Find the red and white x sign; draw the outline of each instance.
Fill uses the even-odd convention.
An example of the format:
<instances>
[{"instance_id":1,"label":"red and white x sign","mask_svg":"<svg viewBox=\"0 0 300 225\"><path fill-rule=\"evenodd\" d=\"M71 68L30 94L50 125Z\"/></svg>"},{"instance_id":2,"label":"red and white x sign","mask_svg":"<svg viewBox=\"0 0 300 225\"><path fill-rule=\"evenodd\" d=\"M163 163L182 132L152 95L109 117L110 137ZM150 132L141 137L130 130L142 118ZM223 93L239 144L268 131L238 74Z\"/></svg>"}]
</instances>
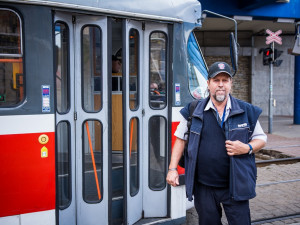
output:
<instances>
[{"instance_id":1,"label":"red and white x sign","mask_svg":"<svg viewBox=\"0 0 300 225\"><path fill-rule=\"evenodd\" d=\"M266 44L271 44L269 43L275 42L281 45L282 43L282 38L278 36L282 33L282 30L279 30L275 32L270 31L272 30L267 29L266 31L269 35L266 39Z\"/></svg>"}]
</instances>

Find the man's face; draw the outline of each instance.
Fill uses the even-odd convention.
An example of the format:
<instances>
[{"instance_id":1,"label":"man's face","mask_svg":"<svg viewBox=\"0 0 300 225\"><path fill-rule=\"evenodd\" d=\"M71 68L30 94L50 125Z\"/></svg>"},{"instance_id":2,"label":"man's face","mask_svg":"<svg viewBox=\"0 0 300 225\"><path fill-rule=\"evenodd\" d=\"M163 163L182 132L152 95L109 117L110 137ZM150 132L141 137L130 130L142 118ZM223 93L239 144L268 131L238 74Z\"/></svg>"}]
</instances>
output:
<instances>
[{"instance_id":1,"label":"man's face","mask_svg":"<svg viewBox=\"0 0 300 225\"><path fill-rule=\"evenodd\" d=\"M112 63L112 72L115 73L119 73L121 71L121 67L122 65L120 61L121 60L113 60Z\"/></svg>"},{"instance_id":2,"label":"man's face","mask_svg":"<svg viewBox=\"0 0 300 225\"><path fill-rule=\"evenodd\" d=\"M212 78L207 81L208 87L210 94L210 96L214 98L217 102L222 102L226 99L229 94L231 90L232 84L232 80L230 76L228 74L224 73L221 73L219 74L213 78Z\"/></svg>"}]
</instances>

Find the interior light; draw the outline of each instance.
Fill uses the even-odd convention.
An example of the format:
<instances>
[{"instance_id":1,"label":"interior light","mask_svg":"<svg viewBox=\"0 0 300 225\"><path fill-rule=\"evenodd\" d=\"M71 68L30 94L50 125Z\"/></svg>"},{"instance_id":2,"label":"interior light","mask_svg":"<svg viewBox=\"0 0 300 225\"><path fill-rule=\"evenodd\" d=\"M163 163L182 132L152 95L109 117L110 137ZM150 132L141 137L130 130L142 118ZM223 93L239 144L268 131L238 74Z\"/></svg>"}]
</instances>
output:
<instances>
[{"instance_id":1,"label":"interior light","mask_svg":"<svg viewBox=\"0 0 300 225\"><path fill-rule=\"evenodd\" d=\"M233 18L236 20L248 21L252 21L253 19L253 17L251 16L234 16Z\"/></svg>"},{"instance_id":2,"label":"interior light","mask_svg":"<svg viewBox=\"0 0 300 225\"><path fill-rule=\"evenodd\" d=\"M293 23L296 21L294 19L284 18L279 18L278 17L277 22L282 23Z\"/></svg>"}]
</instances>

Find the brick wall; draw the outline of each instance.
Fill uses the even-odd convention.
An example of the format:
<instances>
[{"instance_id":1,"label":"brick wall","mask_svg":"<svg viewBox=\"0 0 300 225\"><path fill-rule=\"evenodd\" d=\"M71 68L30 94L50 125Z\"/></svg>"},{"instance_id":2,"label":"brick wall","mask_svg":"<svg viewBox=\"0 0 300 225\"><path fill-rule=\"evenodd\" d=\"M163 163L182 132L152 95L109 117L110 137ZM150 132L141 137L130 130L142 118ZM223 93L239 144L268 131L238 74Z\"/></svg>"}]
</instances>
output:
<instances>
[{"instance_id":1,"label":"brick wall","mask_svg":"<svg viewBox=\"0 0 300 225\"><path fill-rule=\"evenodd\" d=\"M233 80L232 95L237 98L248 102L251 102L251 72L251 57L243 56L239 58L238 65L239 67L237 72ZM205 59L208 67L212 64L217 61L222 61L228 63L231 67L231 60L229 56L205 56Z\"/></svg>"}]
</instances>

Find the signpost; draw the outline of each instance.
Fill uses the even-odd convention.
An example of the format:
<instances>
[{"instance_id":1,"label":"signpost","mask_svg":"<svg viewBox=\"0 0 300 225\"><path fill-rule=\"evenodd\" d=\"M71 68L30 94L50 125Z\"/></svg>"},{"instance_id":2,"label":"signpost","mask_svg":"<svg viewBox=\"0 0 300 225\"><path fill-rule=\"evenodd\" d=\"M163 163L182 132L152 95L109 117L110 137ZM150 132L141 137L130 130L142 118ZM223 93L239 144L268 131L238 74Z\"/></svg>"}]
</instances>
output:
<instances>
[{"instance_id":1,"label":"signpost","mask_svg":"<svg viewBox=\"0 0 300 225\"><path fill-rule=\"evenodd\" d=\"M274 100L273 97L273 65L275 60L274 59L275 52L274 48L275 42L281 45L282 45L282 38L278 36L282 33L282 30L279 30L275 32L270 31L272 30L267 29L266 31L269 35L266 39L266 44L268 45L272 43L272 61L269 65L270 69L269 90L269 116L268 133L271 134L272 134L273 113Z\"/></svg>"},{"instance_id":2,"label":"signpost","mask_svg":"<svg viewBox=\"0 0 300 225\"><path fill-rule=\"evenodd\" d=\"M274 33L268 29L266 31L269 35L266 39L266 43L267 45L273 42L274 45L274 41L281 45L282 45L282 38L278 36L282 33L282 30L278 30L278 31Z\"/></svg>"}]
</instances>

